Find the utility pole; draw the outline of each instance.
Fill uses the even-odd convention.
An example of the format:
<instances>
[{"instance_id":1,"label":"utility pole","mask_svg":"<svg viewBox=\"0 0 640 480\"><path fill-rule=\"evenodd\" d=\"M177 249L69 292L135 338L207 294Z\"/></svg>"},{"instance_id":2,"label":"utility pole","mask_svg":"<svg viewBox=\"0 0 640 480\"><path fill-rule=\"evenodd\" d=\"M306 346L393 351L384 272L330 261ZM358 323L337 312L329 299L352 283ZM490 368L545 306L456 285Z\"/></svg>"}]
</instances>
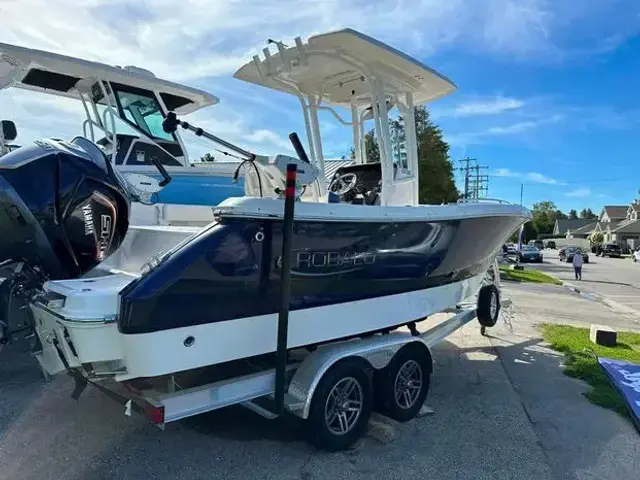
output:
<instances>
[{"instance_id":1,"label":"utility pole","mask_svg":"<svg viewBox=\"0 0 640 480\"><path fill-rule=\"evenodd\" d=\"M464 199L478 199L484 197L488 194L489 175L480 173L484 170L488 169L488 166L482 166L477 164L477 160L468 157L459 161L462 166L456 169L464 173Z\"/></svg>"},{"instance_id":2,"label":"utility pole","mask_svg":"<svg viewBox=\"0 0 640 480\"><path fill-rule=\"evenodd\" d=\"M469 180L470 164L476 160L468 157L459 161L462 166L458 169L464 173L464 198L467 199L469 198Z\"/></svg>"},{"instance_id":3,"label":"utility pole","mask_svg":"<svg viewBox=\"0 0 640 480\"><path fill-rule=\"evenodd\" d=\"M520 196L520 204L522 207L523 203L523 196L524 182L521 183Z\"/></svg>"}]
</instances>

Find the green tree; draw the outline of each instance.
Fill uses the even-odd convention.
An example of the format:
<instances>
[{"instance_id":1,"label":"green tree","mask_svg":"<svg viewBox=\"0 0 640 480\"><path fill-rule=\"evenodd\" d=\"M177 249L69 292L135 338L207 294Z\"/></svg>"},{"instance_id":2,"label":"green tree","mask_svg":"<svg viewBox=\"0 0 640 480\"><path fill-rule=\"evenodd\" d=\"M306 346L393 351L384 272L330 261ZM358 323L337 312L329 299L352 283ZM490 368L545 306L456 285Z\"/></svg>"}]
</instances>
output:
<instances>
[{"instance_id":1,"label":"green tree","mask_svg":"<svg viewBox=\"0 0 640 480\"><path fill-rule=\"evenodd\" d=\"M365 152L365 161L368 163L373 163L380 162L380 151L379 146L374 134L374 129L373 129L366 133L364 138Z\"/></svg>"},{"instance_id":2,"label":"green tree","mask_svg":"<svg viewBox=\"0 0 640 480\"><path fill-rule=\"evenodd\" d=\"M532 223L538 235L543 234L549 234L553 232L554 227L556 220L568 218L567 216L560 211L552 201L542 201L533 205L532 214Z\"/></svg>"},{"instance_id":3,"label":"green tree","mask_svg":"<svg viewBox=\"0 0 640 480\"><path fill-rule=\"evenodd\" d=\"M202 162L214 162L216 158L209 153L207 153L199 160Z\"/></svg>"},{"instance_id":4,"label":"green tree","mask_svg":"<svg viewBox=\"0 0 640 480\"><path fill-rule=\"evenodd\" d=\"M390 133L392 152L393 160L399 165L406 167L407 165L406 142L406 137L404 127L404 123L401 117L390 121Z\"/></svg>"},{"instance_id":5,"label":"green tree","mask_svg":"<svg viewBox=\"0 0 640 480\"><path fill-rule=\"evenodd\" d=\"M582 219L591 220L595 220L599 217L589 208L585 209L582 209L579 216Z\"/></svg>"},{"instance_id":6,"label":"green tree","mask_svg":"<svg viewBox=\"0 0 640 480\"><path fill-rule=\"evenodd\" d=\"M571 209L569 212L568 217L569 220L573 220L578 219L578 215L576 210L575 209Z\"/></svg>"},{"instance_id":7,"label":"green tree","mask_svg":"<svg viewBox=\"0 0 640 480\"><path fill-rule=\"evenodd\" d=\"M423 106L415 108L416 135L418 150L419 196L419 204L439 204L458 201L459 193L455 184L453 172L453 166L450 160L448 143L444 141L441 129L430 120L428 111ZM406 157L404 122L401 116L396 119L390 121L390 126L392 145L392 153L395 160L405 161ZM366 134L364 139L367 162L380 162L380 157L379 147L373 129ZM355 152L353 147L350 152L350 158L355 159Z\"/></svg>"},{"instance_id":8,"label":"green tree","mask_svg":"<svg viewBox=\"0 0 640 480\"><path fill-rule=\"evenodd\" d=\"M416 129L418 148L419 190L419 204L438 204L458 201L459 193L455 184L452 165L449 155L449 144L443 139L441 129L431 122L427 109L422 106L415 109Z\"/></svg>"},{"instance_id":9,"label":"green tree","mask_svg":"<svg viewBox=\"0 0 640 480\"><path fill-rule=\"evenodd\" d=\"M365 163L373 163L380 162L380 153L379 146L374 133L374 129L372 129L364 135L365 152ZM353 160L355 159L355 149L351 147L349 158Z\"/></svg>"},{"instance_id":10,"label":"green tree","mask_svg":"<svg viewBox=\"0 0 640 480\"><path fill-rule=\"evenodd\" d=\"M599 245L603 243L604 241L604 236L602 232L593 232L590 237L589 239L591 244L594 245Z\"/></svg>"},{"instance_id":11,"label":"green tree","mask_svg":"<svg viewBox=\"0 0 640 480\"><path fill-rule=\"evenodd\" d=\"M534 240L537 238L538 234L534 227L532 222L530 221L526 223L525 222L523 231L522 240L523 244L526 244L530 240ZM511 242L517 244L519 235L519 229L513 233L509 240Z\"/></svg>"}]
</instances>

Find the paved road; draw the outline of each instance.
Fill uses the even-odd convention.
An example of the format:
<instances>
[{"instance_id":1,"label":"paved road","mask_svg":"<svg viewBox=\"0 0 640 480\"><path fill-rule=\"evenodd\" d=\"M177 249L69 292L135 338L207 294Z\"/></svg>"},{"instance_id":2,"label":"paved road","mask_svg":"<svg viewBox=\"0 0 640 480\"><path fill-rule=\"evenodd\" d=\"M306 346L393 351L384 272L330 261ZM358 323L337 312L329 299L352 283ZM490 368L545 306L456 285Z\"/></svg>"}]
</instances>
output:
<instances>
[{"instance_id":1,"label":"paved road","mask_svg":"<svg viewBox=\"0 0 640 480\"><path fill-rule=\"evenodd\" d=\"M230 408L172 424L163 432L136 417L126 418L119 406L90 388L78 403L68 397L73 384L64 376L46 384L40 379L34 365L15 356L5 357L0 365L0 479L4 480L185 479L303 479L346 479L350 480L435 478L444 479L517 479L549 480L553 477L542 448L503 367L491 350L490 340L479 335L478 325L468 325L435 348L436 369L429 396L429 404L436 413L397 427L397 439L386 445L368 437L357 450L332 455L316 451L304 442L300 425L294 421L276 424L241 408Z\"/></svg>"},{"instance_id":2,"label":"paved road","mask_svg":"<svg viewBox=\"0 0 640 480\"><path fill-rule=\"evenodd\" d=\"M540 323L564 323L579 326L607 322L616 328L640 330L640 324L635 318L622 315L611 315L611 311L603 304L587 300L563 288L546 285L520 285L516 287L504 287L514 302L513 332L501 326L491 333L491 343L497 352L529 418L547 458L554 477L559 480L626 479L637 479L640 471L640 440L637 432L630 422L611 412L577 399L591 388L580 381L568 378L561 371L563 357L537 340L538 334L535 326Z\"/></svg>"},{"instance_id":3,"label":"paved road","mask_svg":"<svg viewBox=\"0 0 640 480\"><path fill-rule=\"evenodd\" d=\"M530 268L535 268L553 275L562 280L568 281L584 289L606 297L612 301L640 312L640 263L634 263L628 258L604 258L596 257L594 253L589 255L589 263L583 266L583 281L574 281L573 268L571 264L561 263L558 259L558 250L543 249L544 264L525 264Z\"/></svg>"},{"instance_id":4,"label":"paved road","mask_svg":"<svg viewBox=\"0 0 640 480\"><path fill-rule=\"evenodd\" d=\"M0 363L0 480L56 479L77 480L141 478L166 479L350 479L406 479L435 477L443 479L614 479L633 478L640 469L640 443L630 423L611 412L592 405L581 395L588 387L561 374L561 357L540 344L534 325L541 322L586 323L610 317L610 311L602 304L591 302L561 287L520 285L505 286L505 291L514 299L513 331L504 323L491 330L492 337L481 337L474 323L452 335L435 349L436 368L428 401L435 414L392 428L396 440L385 445L369 437L354 451L329 455L315 451L304 442L299 423L287 422L277 425L240 408L202 415L169 426L163 433L137 417L126 418L120 407L90 388L78 403L69 398L72 384L64 375L49 383L42 382L34 363L6 349ZM624 328L634 328L633 320L616 317L617 321L628 321ZM576 320L575 311L586 312Z\"/></svg>"}]
</instances>

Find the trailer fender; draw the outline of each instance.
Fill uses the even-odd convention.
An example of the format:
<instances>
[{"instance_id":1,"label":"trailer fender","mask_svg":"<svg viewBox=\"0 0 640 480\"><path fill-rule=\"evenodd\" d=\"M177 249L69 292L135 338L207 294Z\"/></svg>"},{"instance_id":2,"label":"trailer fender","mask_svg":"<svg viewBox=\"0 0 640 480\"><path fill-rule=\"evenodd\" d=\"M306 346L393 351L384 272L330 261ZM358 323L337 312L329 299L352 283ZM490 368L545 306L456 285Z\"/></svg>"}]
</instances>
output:
<instances>
[{"instance_id":1,"label":"trailer fender","mask_svg":"<svg viewBox=\"0 0 640 480\"><path fill-rule=\"evenodd\" d=\"M404 346L410 343L420 344L429 352L427 345L419 338L403 332L394 332L387 335L370 337L362 340L328 345L320 348L306 357L295 373L289 385L288 392L289 400L288 407L291 412L304 419L308 418L312 398L318 384L325 373L338 362L345 359L359 359L362 363L362 368L372 376L375 370L379 370L387 366L395 354Z\"/></svg>"}]
</instances>

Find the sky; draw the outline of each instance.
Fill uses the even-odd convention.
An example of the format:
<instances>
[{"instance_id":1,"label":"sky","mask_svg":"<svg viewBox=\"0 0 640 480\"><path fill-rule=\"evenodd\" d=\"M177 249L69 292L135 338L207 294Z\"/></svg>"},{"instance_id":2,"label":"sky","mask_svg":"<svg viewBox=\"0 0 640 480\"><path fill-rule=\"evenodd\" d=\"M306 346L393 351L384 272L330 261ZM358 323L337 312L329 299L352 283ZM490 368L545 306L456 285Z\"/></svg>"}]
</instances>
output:
<instances>
[{"instance_id":1,"label":"sky","mask_svg":"<svg viewBox=\"0 0 640 480\"><path fill-rule=\"evenodd\" d=\"M524 205L550 199L562 210L590 208L598 212L604 204L627 204L639 195L638 167L640 95L640 2L634 0L273 0L268 2L245 0L0 0L0 41L116 65L133 65L150 70L160 77L209 91L219 97L222 103L191 115L189 121L259 153L289 152L288 132L305 131L296 98L232 79L233 72L266 46L268 37L291 44L293 39L346 27L357 29L417 58L456 82L458 91L427 106L451 147L450 156L457 167L463 157L475 158L490 175L489 196L519 203L521 192ZM0 117L16 122L20 144L42 137L73 137L81 132L82 112L78 102L11 89L0 92ZM326 158L339 157L349 152L350 132L323 114L321 121ZM197 157L209 149L206 144L189 142Z\"/></svg>"}]
</instances>

